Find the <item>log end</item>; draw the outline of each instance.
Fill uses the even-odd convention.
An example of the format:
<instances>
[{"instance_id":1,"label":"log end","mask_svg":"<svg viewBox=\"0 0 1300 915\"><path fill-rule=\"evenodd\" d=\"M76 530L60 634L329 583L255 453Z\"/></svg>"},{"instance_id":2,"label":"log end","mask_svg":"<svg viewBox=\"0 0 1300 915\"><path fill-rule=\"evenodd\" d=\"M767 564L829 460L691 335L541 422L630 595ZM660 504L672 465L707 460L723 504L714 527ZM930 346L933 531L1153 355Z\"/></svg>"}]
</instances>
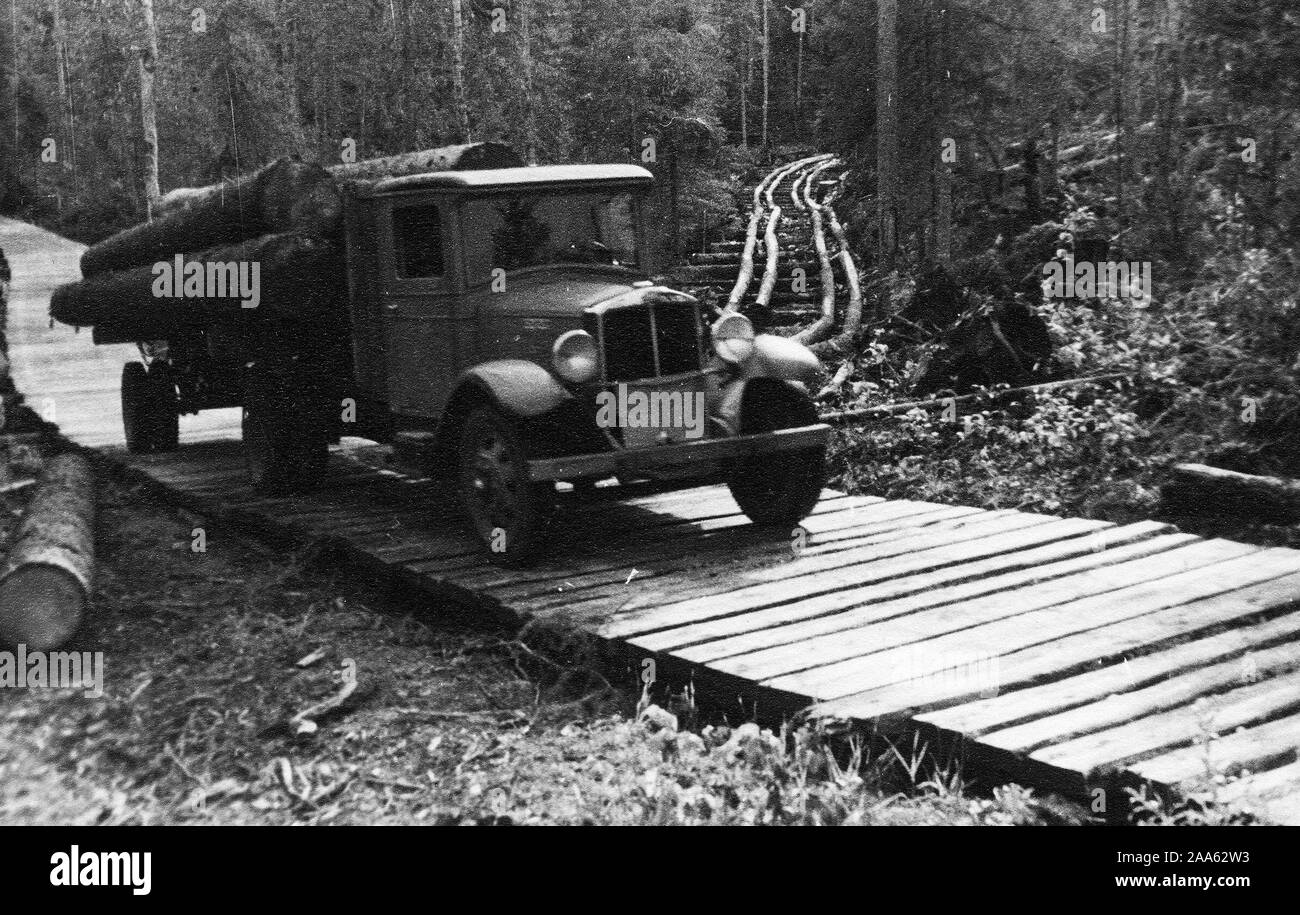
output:
<instances>
[{"instance_id":1,"label":"log end","mask_svg":"<svg viewBox=\"0 0 1300 915\"><path fill-rule=\"evenodd\" d=\"M79 581L66 570L46 565L29 565L16 570L0 582L0 645L9 646L25 645L29 650L51 650L65 644L76 631L84 617L87 597Z\"/></svg>"}]
</instances>

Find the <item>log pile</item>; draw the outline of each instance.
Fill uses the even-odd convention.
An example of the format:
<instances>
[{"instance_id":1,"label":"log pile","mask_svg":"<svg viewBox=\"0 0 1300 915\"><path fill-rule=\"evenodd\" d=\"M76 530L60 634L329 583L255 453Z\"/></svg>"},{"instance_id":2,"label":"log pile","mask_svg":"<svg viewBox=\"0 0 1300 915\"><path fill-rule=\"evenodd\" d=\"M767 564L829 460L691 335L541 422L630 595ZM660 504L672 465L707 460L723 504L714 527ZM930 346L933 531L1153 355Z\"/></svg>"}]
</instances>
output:
<instances>
[{"instance_id":1,"label":"log pile","mask_svg":"<svg viewBox=\"0 0 1300 915\"><path fill-rule=\"evenodd\" d=\"M51 317L66 324L95 327L97 343L163 339L179 330L225 324L254 328L269 326L343 330L346 282L342 249L343 185L431 171L507 167L523 164L509 147L497 142L444 147L331 167L284 157L250 174L206 187L177 189L163 197L155 220L134 226L89 247L81 259L83 280L59 288L51 300ZM257 293L250 297L248 285L256 277Z\"/></svg>"}]
</instances>

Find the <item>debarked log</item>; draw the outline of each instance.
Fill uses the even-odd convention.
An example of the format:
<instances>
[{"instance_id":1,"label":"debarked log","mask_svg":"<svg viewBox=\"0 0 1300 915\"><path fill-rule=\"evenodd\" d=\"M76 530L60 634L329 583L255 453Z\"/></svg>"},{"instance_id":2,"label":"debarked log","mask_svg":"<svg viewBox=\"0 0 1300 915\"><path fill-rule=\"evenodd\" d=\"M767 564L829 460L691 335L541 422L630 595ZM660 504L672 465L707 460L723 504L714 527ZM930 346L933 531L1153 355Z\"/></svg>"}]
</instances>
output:
<instances>
[{"instance_id":1,"label":"debarked log","mask_svg":"<svg viewBox=\"0 0 1300 915\"><path fill-rule=\"evenodd\" d=\"M170 258L179 252L194 252L264 236L292 231L329 236L337 233L341 224L342 204L336 180L324 167L284 157L251 174L213 186L171 192L159 206L160 216L152 221L130 227L88 248L80 260L83 277L142 266Z\"/></svg>"},{"instance_id":2,"label":"debarked log","mask_svg":"<svg viewBox=\"0 0 1300 915\"><path fill-rule=\"evenodd\" d=\"M1300 521L1300 481L1242 473L1198 463L1183 463L1172 466L1172 480L1161 490L1166 506L1174 510L1188 509L1198 513L1210 512L1224 514L1253 516L1263 521L1288 524Z\"/></svg>"},{"instance_id":3,"label":"debarked log","mask_svg":"<svg viewBox=\"0 0 1300 915\"><path fill-rule=\"evenodd\" d=\"M58 647L71 637L83 618L92 590L94 561L93 542L95 507L93 470L86 458L72 453L57 456L48 463L17 530L0 576L0 645L13 646L24 645L31 650L47 650Z\"/></svg>"},{"instance_id":4,"label":"debarked log","mask_svg":"<svg viewBox=\"0 0 1300 915\"><path fill-rule=\"evenodd\" d=\"M111 329L110 335L120 340L153 340L166 338L172 332L218 324L251 324L271 319L292 324L316 325L340 320L346 298L342 254L337 243L319 236L299 233L281 233L209 250L191 256L177 255L152 265L95 276L57 288L51 298L50 316L66 324Z\"/></svg>"},{"instance_id":5,"label":"debarked log","mask_svg":"<svg viewBox=\"0 0 1300 915\"><path fill-rule=\"evenodd\" d=\"M371 180L447 170L473 170L524 166L523 162L512 148L504 143L488 141L435 148L329 167L329 172L338 180Z\"/></svg>"}]
</instances>

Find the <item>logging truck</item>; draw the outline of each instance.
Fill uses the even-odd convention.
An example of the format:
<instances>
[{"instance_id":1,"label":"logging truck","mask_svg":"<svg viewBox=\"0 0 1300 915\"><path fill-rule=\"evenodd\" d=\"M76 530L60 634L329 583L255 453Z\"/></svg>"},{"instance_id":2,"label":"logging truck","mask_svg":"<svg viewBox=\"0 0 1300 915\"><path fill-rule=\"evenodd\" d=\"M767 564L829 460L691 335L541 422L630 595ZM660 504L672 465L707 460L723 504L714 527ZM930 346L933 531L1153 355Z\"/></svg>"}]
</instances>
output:
<instances>
[{"instance_id":1,"label":"logging truck","mask_svg":"<svg viewBox=\"0 0 1300 915\"><path fill-rule=\"evenodd\" d=\"M164 450L177 446L179 413L240 405L248 463L266 487L297 488L311 485L326 469L329 444L345 434L390 444L400 461L452 481L470 527L489 551L507 562L526 562L538 555L561 481L583 491L606 479L689 485L706 478L725 478L740 509L756 523L795 525L813 509L823 486L828 427L819 423L810 393L822 369L807 347L786 338L759 334L737 310L708 310L697 299L651 279L646 203L652 175L637 166L613 164L459 169L342 184L340 265L321 263L299 282L339 288L339 308L324 308L312 322L265 321L255 327L201 321L168 330L166 340L142 344L143 360L125 365L121 386L127 445L136 450ZM119 342L127 337L108 321L96 325L96 342ZM262 290L260 309L285 307L286 290Z\"/></svg>"}]
</instances>

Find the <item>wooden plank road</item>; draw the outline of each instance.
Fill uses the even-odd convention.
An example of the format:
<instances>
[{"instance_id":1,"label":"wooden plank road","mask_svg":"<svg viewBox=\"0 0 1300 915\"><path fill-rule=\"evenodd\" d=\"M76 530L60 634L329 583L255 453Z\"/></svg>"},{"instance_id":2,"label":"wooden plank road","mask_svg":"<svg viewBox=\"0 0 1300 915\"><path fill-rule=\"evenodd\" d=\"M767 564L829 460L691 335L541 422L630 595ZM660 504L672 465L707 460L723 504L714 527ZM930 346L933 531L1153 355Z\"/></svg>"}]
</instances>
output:
<instances>
[{"instance_id":1,"label":"wooden plank road","mask_svg":"<svg viewBox=\"0 0 1300 915\"><path fill-rule=\"evenodd\" d=\"M387 468L384 449L358 439L343 439L328 487L307 495L268 499L251 488L238 441L238 410L184 419L181 450L169 455L131 456L122 449L116 376L131 347L92 347L89 335L47 326L46 307L52 286L75 277L80 246L22 223L0 219L0 239L15 273L7 324L16 384L74 442L93 448L191 508L265 534L333 542L359 564L420 589L514 621L561 622L591 632L620 657L656 656L669 673L690 675L701 689L744 697L762 715L803 709L904 736L917 731L933 749L961 753L970 778L1012 778L1088 800L1099 786L1112 809L1127 807L1119 788L1149 781L1180 792L1200 791L1209 773L1228 776L1220 794L1278 822L1300 822L1300 552L1193 537L1156 522L1127 524L827 493L798 536L755 528L739 513L724 486L663 493L605 490L586 500L565 493L552 557L525 571L491 565L461 529L449 495L434 481L409 478Z\"/></svg>"}]
</instances>

